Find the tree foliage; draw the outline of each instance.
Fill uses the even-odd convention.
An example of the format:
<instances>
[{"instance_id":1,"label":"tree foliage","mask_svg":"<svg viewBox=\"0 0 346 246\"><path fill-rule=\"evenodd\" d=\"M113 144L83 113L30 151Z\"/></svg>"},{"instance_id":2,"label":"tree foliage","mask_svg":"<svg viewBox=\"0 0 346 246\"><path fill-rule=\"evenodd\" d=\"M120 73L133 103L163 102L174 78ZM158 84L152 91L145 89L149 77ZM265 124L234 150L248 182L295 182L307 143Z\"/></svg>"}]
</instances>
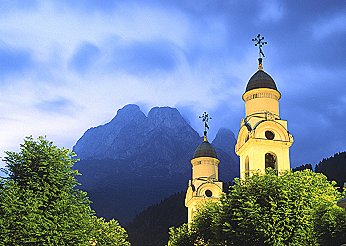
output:
<instances>
[{"instance_id":1,"label":"tree foliage","mask_svg":"<svg viewBox=\"0 0 346 246\"><path fill-rule=\"evenodd\" d=\"M108 222L103 219L105 218L98 218L94 217L94 219L93 223L94 229L92 235L92 239L94 239L97 241L97 245L121 245L128 246L131 244L127 241L127 237L126 230L119 225L118 221L112 219Z\"/></svg>"},{"instance_id":2,"label":"tree foliage","mask_svg":"<svg viewBox=\"0 0 346 246\"><path fill-rule=\"evenodd\" d=\"M327 245L332 242L337 245L346 242L345 211L335 205L341 195L327 179L324 175L315 173L309 170L300 171L292 173L288 172L282 176L277 176L273 170L267 170L266 175L255 175L243 180L236 179L234 184L229 194L224 196L219 202L212 204L208 203L200 208L188 230L186 226L182 228L171 228L169 245L300 245Z\"/></svg>"},{"instance_id":3,"label":"tree foliage","mask_svg":"<svg viewBox=\"0 0 346 246\"><path fill-rule=\"evenodd\" d=\"M29 136L20 147L20 152L5 152L6 156L2 159L6 164L7 177L1 178L0 187L0 242L6 245L89 245L89 241L93 235L106 235L95 231L102 227L111 227L117 229L126 241L126 235L118 224L111 222L98 221L90 207L90 202L86 193L76 188L78 183L74 177L80 173L71 169L75 162L74 153L66 149L57 147L41 136L36 140Z\"/></svg>"},{"instance_id":4,"label":"tree foliage","mask_svg":"<svg viewBox=\"0 0 346 246\"><path fill-rule=\"evenodd\" d=\"M171 227L169 230L169 239L168 246L180 246L185 245L187 246L194 245L195 241L197 241L196 238L197 238L194 232L188 228L188 224L185 223L179 227Z\"/></svg>"}]
</instances>

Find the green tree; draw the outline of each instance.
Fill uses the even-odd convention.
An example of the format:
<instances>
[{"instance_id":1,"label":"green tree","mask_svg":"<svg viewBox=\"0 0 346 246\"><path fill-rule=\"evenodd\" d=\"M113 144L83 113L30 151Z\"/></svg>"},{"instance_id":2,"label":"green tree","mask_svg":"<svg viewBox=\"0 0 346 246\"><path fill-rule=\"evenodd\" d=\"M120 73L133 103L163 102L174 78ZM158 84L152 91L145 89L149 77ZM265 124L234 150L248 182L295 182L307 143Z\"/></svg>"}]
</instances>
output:
<instances>
[{"instance_id":1,"label":"green tree","mask_svg":"<svg viewBox=\"0 0 346 246\"><path fill-rule=\"evenodd\" d=\"M6 164L7 177L1 178L0 185L0 245L89 245L89 241L93 235L97 235L95 231L104 221L95 224L96 219L94 213L90 207L90 202L86 193L76 188L78 183L74 177L80 173L72 168L77 159L73 158L75 154L69 150L57 147L51 142L42 137L35 140L31 137L27 137L24 142L20 147L20 152L5 152L6 156L2 159ZM124 237L126 240L126 235L122 233Z\"/></svg>"},{"instance_id":2,"label":"green tree","mask_svg":"<svg viewBox=\"0 0 346 246\"><path fill-rule=\"evenodd\" d=\"M321 245L343 245L346 241L346 215L345 210L335 205L326 207L328 206L321 207L316 211L315 218L315 228L316 232L319 237L319 241Z\"/></svg>"},{"instance_id":3,"label":"green tree","mask_svg":"<svg viewBox=\"0 0 346 246\"><path fill-rule=\"evenodd\" d=\"M92 239L95 239L97 242L97 246L112 245L119 245L128 246L131 244L127 241L127 237L126 230L119 225L118 221L117 221L113 219L109 221L108 222L103 219L105 218L98 218L94 217L93 226L94 224L94 229L92 235Z\"/></svg>"},{"instance_id":4,"label":"green tree","mask_svg":"<svg viewBox=\"0 0 346 246\"><path fill-rule=\"evenodd\" d=\"M332 243L346 243L345 211L335 205L341 194L334 188L335 183L330 183L324 175L315 173L309 170L294 173L288 172L281 176L277 176L273 170L267 170L266 175L255 175L243 180L236 179L229 194L224 196L219 202L213 205L207 204L200 209L193 221L188 232L189 237L199 242L203 241L204 245L325 245ZM171 237L179 238L183 235L172 235L180 233L178 229L171 229ZM171 245L183 245L170 240Z\"/></svg>"},{"instance_id":5,"label":"green tree","mask_svg":"<svg viewBox=\"0 0 346 246\"><path fill-rule=\"evenodd\" d=\"M183 246L181 245L188 246L193 246L197 240L196 241L197 237L195 232L192 232L192 230L188 228L188 224L184 224L179 227L171 227L169 230L169 239L168 246Z\"/></svg>"}]
</instances>

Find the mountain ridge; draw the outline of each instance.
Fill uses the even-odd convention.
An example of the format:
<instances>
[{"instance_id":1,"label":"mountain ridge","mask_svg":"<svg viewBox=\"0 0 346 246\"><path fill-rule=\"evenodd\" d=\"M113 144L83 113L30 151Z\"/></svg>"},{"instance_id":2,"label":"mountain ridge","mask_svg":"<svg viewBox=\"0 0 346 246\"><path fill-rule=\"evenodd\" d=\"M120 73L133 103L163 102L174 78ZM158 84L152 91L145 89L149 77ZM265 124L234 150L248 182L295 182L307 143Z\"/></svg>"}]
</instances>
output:
<instances>
[{"instance_id":1,"label":"mountain ridge","mask_svg":"<svg viewBox=\"0 0 346 246\"><path fill-rule=\"evenodd\" d=\"M80 161L76 163L76 167L83 175L79 177L79 182L83 184L82 188L88 192L93 201L93 207L98 215L111 219L115 213L120 221L127 221L143 209L174 193L186 189L188 181L191 177L191 166L190 161L196 148L204 140L181 115L177 109L168 107L155 107L150 110L147 117L137 105L131 104L119 109L115 117L106 124L88 129L77 142L74 149ZM226 129L220 129L212 142L221 162L219 166L220 180L229 181L239 174L239 160L234 151L235 137L233 131Z\"/></svg>"}]
</instances>

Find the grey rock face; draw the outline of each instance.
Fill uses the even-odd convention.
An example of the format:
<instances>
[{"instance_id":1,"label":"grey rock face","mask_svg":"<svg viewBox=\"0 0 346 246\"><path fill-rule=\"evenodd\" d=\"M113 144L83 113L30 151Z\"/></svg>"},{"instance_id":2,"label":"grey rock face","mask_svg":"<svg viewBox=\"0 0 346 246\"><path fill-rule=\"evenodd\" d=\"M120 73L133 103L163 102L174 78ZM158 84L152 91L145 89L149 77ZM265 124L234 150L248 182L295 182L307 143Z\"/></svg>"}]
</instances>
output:
<instances>
[{"instance_id":1,"label":"grey rock face","mask_svg":"<svg viewBox=\"0 0 346 246\"><path fill-rule=\"evenodd\" d=\"M230 130L225 128L220 128L211 144L214 146L214 147L222 150L228 154L233 158L233 157L237 159L238 158L235 153L235 149L234 149L236 142L235 134Z\"/></svg>"},{"instance_id":2,"label":"grey rock face","mask_svg":"<svg viewBox=\"0 0 346 246\"><path fill-rule=\"evenodd\" d=\"M136 169L140 167L151 166L149 167L163 166L170 172L185 172L188 167L183 164L189 161L189 155L198 144L200 140L198 133L194 131L181 115L177 109L166 107L156 107L150 110L147 118L137 105L127 105L118 111L117 115L108 123L104 125L89 129L77 142L73 149L81 160L100 159L130 159L129 168Z\"/></svg>"},{"instance_id":3,"label":"grey rock face","mask_svg":"<svg viewBox=\"0 0 346 246\"><path fill-rule=\"evenodd\" d=\"M137 105L131 105L127 105L122 108L118 110L117 115L107 124L96 127L91 128L87 130L84 134L77 142L73 149L77 153L79 158L83 160L86 159L116 159L120 158L121 160L124 154L121 147L122 143L118 141L120 140L124 134L124 131L131 129L137 130L146 118L144 114ZM132 136L135 134L131 134ZM114 152L113 150L117 150Z\"/></svg>"}]
</instances>

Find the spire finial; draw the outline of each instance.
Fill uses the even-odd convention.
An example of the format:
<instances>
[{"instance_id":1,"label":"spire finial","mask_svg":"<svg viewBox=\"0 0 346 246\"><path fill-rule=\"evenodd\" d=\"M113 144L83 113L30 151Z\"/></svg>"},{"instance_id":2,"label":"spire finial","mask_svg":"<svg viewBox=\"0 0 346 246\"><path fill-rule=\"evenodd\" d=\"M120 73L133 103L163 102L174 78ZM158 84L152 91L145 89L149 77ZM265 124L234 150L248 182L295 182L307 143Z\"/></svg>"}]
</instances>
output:
<instances>
[{"instance_id":1,"label":"spire finial","mask_svg":"<svg viewBox=\"0 0 346 246\"><path fill-rule=\"evenodd\" d=\"M253 37L252 41L255 42L255 46L258 46L259 50L259 56L258 61L259 63L258 68L259 70L263 70L263 66L262 63L263 59L265 56L263 52L262 47L267 44L267 42L262 40L264 40L264 37L259 34L254 38Z\"/></svg>"},{"instance_id":2,"label":"spire finial","mask_svg":"<svg viewBox=\"0 0 346 246\"><path fill-rule=\"evenodd\" d=\"M208 141L207 138L207 132L209 129L208 121L211 119L212 119L207 112L204 112L202 116L200 116L198 117L202 119L202 122L204 122L204 140L205 142Z\"/></svg>"}]
</instances>

